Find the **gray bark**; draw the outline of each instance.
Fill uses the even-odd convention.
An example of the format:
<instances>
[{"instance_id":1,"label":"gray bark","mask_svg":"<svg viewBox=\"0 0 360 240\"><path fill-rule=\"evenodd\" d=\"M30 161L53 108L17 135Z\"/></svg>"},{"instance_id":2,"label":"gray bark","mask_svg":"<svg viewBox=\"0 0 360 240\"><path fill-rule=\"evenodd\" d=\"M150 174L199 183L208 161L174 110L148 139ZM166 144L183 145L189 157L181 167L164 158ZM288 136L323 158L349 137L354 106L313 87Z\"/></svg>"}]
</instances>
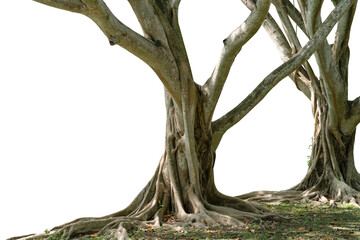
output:
<instances>
[{"instance_id":1,"label":"gray bark","mask_svg":"<svg viewBox=\"0 0 360 240\"><path fill-rule=\"evenodd\" d=\"M320 73L319 77L315 76L311 66L306 62L301 70L306 78L304 82L307 89L298 88L306 95L310 92L310 97L315 123L311 158L308 171L301 183L292 189L303 191L303 195L307 197L311 196L318 199L322 196L339 201L359 203L360 176L355 167L353 151L356 127L359 123L358 110L359 97L353 101L348 100L348 67L350 51L349 41L352 23L355 12L357 1L348 1L348 7L339 20L334 44L329 44L326 40L321 43L315 54L317 66ZM274 2L287 35L287 41L297 52L301 49L300 42L289 19L290 16L311 39L326 21L322 22L320 15L323 1L298 1L300 10L296 12L294 6L288 1L283 0ZM340 0L335 9L346 2ZM299 12L302 18L300 23ZM279 42L274 42L279 47ZM283 43L280 48L285 48Z\"/></svg>"},{"instance_id":2,"label":"gray bark","mask_svg":"<svg viewBox=\"0 0 360 240\"><path fill-rule=\"evenodd\" d=\"M255 105L259 103L278 82L299 68L301 74L294 74L294 80L301 83L306 96L317 92L305 81L316 81L309 72L310 66L301 67L316 50L318 62L323 63L321 88L329 99L327 104L339 104L329 106L326 112L331 117L332 123L335 117L339 119L349 115L341 111L341 116L334 116L333 110L348 103L333 96L339 91L331 92L341 74L332 75L334 70L328 70L327 62L331 49L324 42L331 29L356 1L352 0L342 0L323 23L316 21L315 27L306 21L301 27L305 28L310 38L308 43L302 48L297 42L288 44L285 37L268 14L270 0L245 1L251 9L251 13L245 22L232 32L224 42L223 52L210 79L202 86L197 85L193 78L190 65L178 22L178 9L180 1L169 0L129 1L138 19L143 31L143 35L138 34L126 26L112 13L103 0L34 0L47 5L82 14L94 21L108 39L111 45L119 45L132 53L152 68L165 87L167 119L165 150L154 176L129 206L122 211L100 218L83 218L54 228L51 233L60 232L64 238L81 234L85 235L95 232L103 233L112 232L118 239L126 238L126 229L133 226L140 226L146 221L158 226L162 224L165 214L171 213L184 222L195 225L208 224L222 224L238 226L243 222L251 221L255 219L268 218L264 208L232 197L226 196L217 191L214 180L215 151L224 133L243 118ZM212 116L233 62L243 46L257 31L263 23L270 29L274 29L273 38L283 53L286 62L267 76L247 98L226 115L214 122ZM355 100L346 110L353 113L347 121L353 123L359 120L359 101ZM280 6L288 11L296 22L300 21L300 15L292 6L287 3ZM305 10L301 15L306 16L311 20L317 17L311 14L314 9ZM347 34L339 31L339 41L346 38ZM283 15L283 21L288 23L286 12L280 11ZM294 42L295 37L292 31L287 32ZM298 52L289 51L289 46ZM331 66L338 63L330 60ZM311 32L307 30L309 26L313 28ZM335 78L325 79L328 75ZM32 236L25 239L37 238ZM341 54L339 59L344 60Z\"/></svg>"}]
</instances>

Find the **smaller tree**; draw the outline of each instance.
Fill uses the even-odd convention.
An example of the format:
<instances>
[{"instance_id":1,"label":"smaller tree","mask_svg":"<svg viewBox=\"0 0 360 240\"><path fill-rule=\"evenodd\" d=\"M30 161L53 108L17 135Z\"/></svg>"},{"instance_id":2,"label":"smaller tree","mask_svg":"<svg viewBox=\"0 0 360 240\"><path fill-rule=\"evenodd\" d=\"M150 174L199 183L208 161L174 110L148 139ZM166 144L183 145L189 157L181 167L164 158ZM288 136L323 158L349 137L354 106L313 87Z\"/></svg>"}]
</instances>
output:
<instances>
[{"instance_id":1,"label":"smaller tree","mask_svg":"<svg viewBox=\"0 0 360 240\"><path fill-rule=\"evenodd\" d=\"M360 96L354 100L348 99L348 78L350 54L349 44L351 29L356 8L357 1L350 1L350 6L337 25L335 38L333 43L329 44L327 40L322 43L315 53L316 62L320 75L316 77L312 65L307 61L298 69L290 75L296 86L310 101L315 122L315 126L308 172L302 181L289 191L253 193L239 196L241 198L263 200L320 200L325 201L330 199L341 202L350 202L357 205L360 201L360 175L355 168L354 159L354 146L356 127L360 121ZM297 26L308 38L312 38L323 22L321 16L324 1L306 0L299 1L299 10L289 0L275 0L274 4L285 32L281 30L269 13L263 25L272 37L281 54L284 61L302 48L298 35L290 20L294 21ZM335 8L345 1L333 1ZM250 10L252 5L248 4Z\"/></svg>"}]
</instances>

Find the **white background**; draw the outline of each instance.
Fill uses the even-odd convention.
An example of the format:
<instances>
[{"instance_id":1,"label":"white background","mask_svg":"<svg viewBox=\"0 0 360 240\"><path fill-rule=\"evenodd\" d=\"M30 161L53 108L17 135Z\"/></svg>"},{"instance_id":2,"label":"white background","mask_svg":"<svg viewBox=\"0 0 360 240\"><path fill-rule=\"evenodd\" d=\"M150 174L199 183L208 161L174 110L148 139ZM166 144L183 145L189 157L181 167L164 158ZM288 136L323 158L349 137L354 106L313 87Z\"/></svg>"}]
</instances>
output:
<instances>
[{"instance_id":1,"label":"white background","mask_svg":"<svg viewBox=\"0 0 360 240\"><path fill-rule=\"evenodd\" d=\"M106 215L126 207L152 176L164 149L165 125L165 112L162 85L150 68L118 46L111 46L96 25L84 16L52 8L27 0L3 1L0 11L1 36L0 43L0 239L18 235L40 232L79 217ZM283 79L251 113L225 135L218 149L215 170L217 187L226 194L235 195L255 190L279 190L289 188L298 183L306 173L313 126L310 103L289 79ZM220 54L223 39L245 19L249 13L240 1L199 0L195 1L183 0L180 15L180 21L196 81L203 84L209 76ZM263 29L241 51L233 67L216 111L215 119L235 107L268 73L281 64L277 50ZM359 80L359 48L353 44L350 71L350 100L360 95ZM141 32L127 2L113 0L108 3L120 20L137 31ZM353 30L351 43L360 42L359 28ZM358 167L360 161L358 140L355 148ZM360 22L357 16L355 26Z\"/></svg>"}]
</instances>

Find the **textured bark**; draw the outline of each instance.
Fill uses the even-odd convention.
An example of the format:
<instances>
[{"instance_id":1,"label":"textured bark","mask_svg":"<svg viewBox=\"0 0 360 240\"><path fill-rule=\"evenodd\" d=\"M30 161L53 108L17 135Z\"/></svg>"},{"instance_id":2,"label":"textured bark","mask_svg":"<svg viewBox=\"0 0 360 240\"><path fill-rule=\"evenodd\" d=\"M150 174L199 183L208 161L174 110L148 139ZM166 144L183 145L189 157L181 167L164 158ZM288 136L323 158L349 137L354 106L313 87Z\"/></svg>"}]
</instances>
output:
<instances>
[{"instance_id":1,"label":"textured bark","mask_svg":"<svg viewBox=\"0 0 360 240\"><path fill-rule=\"evenodd\" d=\"M303 196L313 199L321 199L322 197L339 202L350 202L357 205L360 201L360 176L355 167L354 162L354 151L355 131L348 135L343 134L337 129L330 127L327 107L325 103L319 103L316 112L316 123L312 147L312 152L308 171L301 183L294 187L294 190L304 191Z\"/></svg>"},{"instance_id":2,"label":"textured bark","mask_svg":"<svg viewBox=\"0 0 360 240\"><path fill-rule=\"evenodd\" d=\"M311 100L312 110L315 121L315 127L312 146L312 152L307 173L303 180L292 189L278 192L263 191L237 196L241 199L264 201L313 201L350 202L356 205L360 204L360 176L354 165L354 146L356 127L359 123L358 105L359 97L353 101L348 101L348 67L350 54L349 41L352 23L356 8L357 1L343 1L335 2L336 9L346 5L345 11L341 17L337 26L337 33L333 44L329 44L326 40L321 43L315 54L317 66L320 73L319 77L315 76L313 69L307 61L291 76L297 88L301 91ZM283 57L284 52L290 53L290 47L293 53L300 51L302 48L296 32L289 19L290 16L306 34L309 38L313 38L323 24L320 15L323 1L316 1L310 0L298 1L300 10L296 10L295 6L287 0L278 0L274 3L286 33L287 39L278 37L273 39ZM281 30L274 21L269 21L269 25L266 29L271 36L284 36ZM302 85L297 84L300 80Z\"/></svg>"},{"instance_id":3,"label":"textured bark","mask_svg":"<svg viewBox=\"0 0 360 240\"><path fill-rule=\"evenodd\" d=\"M348 100L347 94L348 88L348 67L350 52L348 43L352 21L356 6L356 0L354 5L352 5L340 20L338 25L336 37L333 46L325 41L319 48L315 54L316 60L320 73L320 79L312 79L313 106L313 110L315 121L315 129L313 139L312 152L308 171L304 179L293 189L304 191L303 196L312 195L319 199L322 197L336 201L345 202L360 203L360 176L355 167L354 162L354 147L356 122L345 121L354 114L350 111L352 104ZM301 6L308 34L312 36L317 29L321 21L318 9L322 9L322 1L316 1Z\"/></svg>"},{"instance_id":4,"label":"textured bark","mask_svg":"<svg viewBox=\"0 0 360 240\"><path fill-rule=\"evenodd\" d=\"M200 227L217 224L239 226L247 222L262 219L276 219L276 216L269 214L267 210L261 206L221 194L217 191L214 181L215 152L212 146L212 129L206 126L204 119L203 102L204 97L199 87L194 86L193 91L189 96L189 105L194 106L188 113L187 117L179 110L170 94L166 93L166 104L167 116L165 150L153 177L128 207L121 211L110 215L98 218L84 218L53 228L49 234L32 235L27 237L12 239L36 239L40 237L47 237L53 234L59 234L64 238L76 238L80 236L83 238L96 235L111 234L120 239L126 239L128 229L149 224L155 228L165 224L164 216L171 214L177 218L179 226L186 224ZM191 127L190 131L194 134L188 134L185 126Z\"/></svg>"},{"instance_id":5,"label":"textured bark","mask_svg":"<svg viewBox=\"0 0 360 240\"><path fill-rule=\"evenodd\" d=\"M145 62L153 69L165 87L166 108L167 116L165 150L153 177L128 207L116 213L107 216L96 218L82 218L54 228L48 233L15 238L32 239L59 234L64 238L86 237L94 234L101 235L109 232L118 239L127 239L127 229L151 224L154 228L166 223L164 216L169 214L173 215L180 221L176 224L189 224L201 227L210 224L218 224L238 226L246 222L268 218L277 218L267 213L266 209L251 203L221 194L217 191L214 180L215 149L213 145L213 133L211 119L215 106L207 104L210 100L217 99L222 89L215 87L206 87L197 85L194 81L185 47L178 22L178 8L180 1L157 0L153 1L136 1L128 0L138 19L143 31L143 37L127 27L113 15L103 0L58 0L54 1L46 0L35 0L39 2L51 6L85 15L95 22L108 38L111 45L118 45L128 50ZM225 47L227 56L234 59L243 45L254 35L260 26L270 6L270 0L259 0L258 7L240 27L234 31ZM228 66L224 72L228 72L234 60L222 59L219 64ZM227 77L227 73L219 73L215 82L224 81ZM218 95L212 97L214 90Z\"/></svg>"},{"instance_id":6,"label":"textured bark","mask_svg":"<svg viewBox=\"0 0 360 240\"><path fill-rule=\"evenodd\" d=\"M214 180L215 151L224 133L239 121L259 103L276 84L288 75L297 70L292 76L295 82L303 85L299 87L313 100L315 109L318 114L313 157L308 176L294 191L279 194L287 197L294 196L301 190L319 190L317 186L325 186L335 190L321 194L333 196L337 189L333 187L342 183L335 178L349 182L357 189L359 182L355 171L350 174L349 170L354 169L352 156L354 133L345 123L341 130L341 123L345 122L355 124L359 118L359 100L355 101L351 104L335 97L342 91L330 91L340 78L347 75L347 54L340 42L347 42L347 32L339 31L339 37L335 46L338 61L327 61L331 48L324 43L329 32L355 1L351 0L343 0L322 24L316 17L317 1L309 2L309 9L299 13L287 2L273 1L278 8L285 26L291 26L285 8L296 22L300 22L300 15L307 19L300 27L305 28L310 39L302 49L292 29L288 29L287 36L293 41L288 45L285 36L268 13L271 0L248 0L243 2L251 9L250 17L225 39L223 52L213 74L203 86L197 85L194 80L178 22L178 8L181 1L165 0L154 0L144 1L128 0L143 30L143 35L138 34L126 26L114 16L103 0L34 0L40 3L85 15L96 23L109 40L110 45L118 45L128 50L151 67L165 87L166 108L167 116L165 150L153 177L128 207L121 211L107 216L96 218L82 218L54 228L50 233L13 238L32 239L47 237L53 234L61 234L63 238L85 237L110 233L117 239L127 239L127 229L151 224L154 228L166 223L165 215L172 214L180 221L176 224L191 224L200 227L209 224L218 224L238 226L246 222L262 219L277 219L263 208L255 204L233 197L223 195L216 188ZM265 25L282 51L285 63L269 74L249 96L231 111L216 121L212 122L212 116L233 62L243 46L257 31L261 24ZM322 67L320 80L314 77L311 68L305 61L317 50L317 60ZM338 74L328 67L340 63L342 72ZM349 134L344 134L345 125ZM344 24L352 20L349 16ZM340 116L334 115L339 110ZM306 27L312 27L311 32Z\"/></svg>"}]
</instances>

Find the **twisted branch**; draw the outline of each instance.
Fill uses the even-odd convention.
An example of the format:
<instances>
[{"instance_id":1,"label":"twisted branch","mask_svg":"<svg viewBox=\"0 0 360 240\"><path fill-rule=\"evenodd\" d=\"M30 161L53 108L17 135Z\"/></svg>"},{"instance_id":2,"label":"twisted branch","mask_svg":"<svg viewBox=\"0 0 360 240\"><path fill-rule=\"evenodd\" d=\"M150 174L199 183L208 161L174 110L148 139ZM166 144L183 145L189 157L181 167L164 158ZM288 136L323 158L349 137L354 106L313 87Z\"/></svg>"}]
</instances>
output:
<instances>
[{"instance_id":1,"label":"twisted branch","mask_svg":"<svg viewBox=\"0 0 360 240\"><path fill-rule=\"evenodd\" d=\"M214 111L219 98L226 80L228 76L230 69L236 57L242 48L246 43L258 30L262 24L268 12L270 5L271 0L259 0L257 3L257 7L252 11L248 18L223 41L224 45L219 61L214 70L212 75L208 81L204 84L203 89L208 93L208 98L205 104L205 117L206 121L212 117Z\"/></svg>"},{"instance_id":2,"label":"twisted branch","mask_svg":"<svg viewBox=\"0 0 360 240\"><path fill-rule=\"evenodd\" d=\"M317 31L303 48L289 60L269 74L242 102L229 112L219 119L213 122L212 126L214 134L214 147L216 148L224 133L230 128L238 122L258 104L277 83L302 65L317 49L321 45L337 22L356 0L342 0L339 4L330 14L324 22L318 29Z\"/></svg>"}]
</instances>

